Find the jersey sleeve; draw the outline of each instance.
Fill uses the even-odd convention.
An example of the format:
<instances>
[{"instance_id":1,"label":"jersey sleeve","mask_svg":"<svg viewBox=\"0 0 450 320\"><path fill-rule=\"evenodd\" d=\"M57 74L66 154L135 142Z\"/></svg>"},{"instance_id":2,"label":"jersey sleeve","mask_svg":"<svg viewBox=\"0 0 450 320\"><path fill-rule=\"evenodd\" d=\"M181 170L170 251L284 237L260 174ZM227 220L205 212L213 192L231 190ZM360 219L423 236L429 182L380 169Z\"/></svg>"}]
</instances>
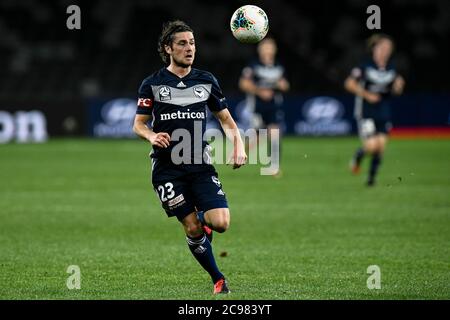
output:
<instances>
[{"instance_id":1,"label":"jersey sleeve","mask_svg":"<svg viewBox=\"0 0 450 320\"><path fill-rule=\"evenodd\" d=\"M252 79L254 74L253 67L252 65L246 65L248 66L244 67L241 73L241 77L247 79Z\"/></svg>"},{"instance_id":2,"label":"jersey sleeve","mask_svg":"<svg viewBox=\"0 0 450 320\"><path fill-rule=\"evenodd\" d=\"M349 75L350 77L356 79L354 80L359 80L361 79L363 75L363 71L364 67L363 65L359 65L352 68Z\"/></svg>"},{"instance_id":3,"label":"jersey sleeve","mask_svg":"<svg viewBox=\"0 0 450 320\"><path fill-rule=\"evenodd\" d=\"M212 84L211 89L210 96L208 100L208 106L211 111L219 111L227 108L227 102L225 96L224 96L217 80L214 76L211 75L212 79Z\"/></svg>"},{"instance_id":4,"label":"jersey sleeve","mask_svg":"<svg viewBox=\"0 0 450 320\"><path fill-rule=\"evenodd\" d=\"M151 115L152 115L154 98L151 86L146 80L144 80L141 85L138 91L138 97L136 114Z\"/></svg>"}]
</instances>

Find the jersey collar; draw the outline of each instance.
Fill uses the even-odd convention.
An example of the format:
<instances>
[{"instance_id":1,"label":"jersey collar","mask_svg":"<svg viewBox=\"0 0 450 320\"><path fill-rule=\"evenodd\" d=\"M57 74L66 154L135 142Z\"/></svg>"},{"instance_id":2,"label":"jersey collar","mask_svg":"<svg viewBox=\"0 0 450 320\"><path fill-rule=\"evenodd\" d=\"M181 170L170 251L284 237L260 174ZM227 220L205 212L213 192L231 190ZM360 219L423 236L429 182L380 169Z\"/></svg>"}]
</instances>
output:
<instances>
[{"instance_id":1,"label":"jersey collar","mask_svg":"<svg viewBox=\"0 0 450 320\"><path fill-rule=\"evenodd\" d=\"M189 73L182 77L180 77L167 69L168 68L163 68L163 72L164 72L168 75L178 80L183 80L188 78L193 72L194 68L191 68L190 72Z\"/></svg>"}]
</instances>

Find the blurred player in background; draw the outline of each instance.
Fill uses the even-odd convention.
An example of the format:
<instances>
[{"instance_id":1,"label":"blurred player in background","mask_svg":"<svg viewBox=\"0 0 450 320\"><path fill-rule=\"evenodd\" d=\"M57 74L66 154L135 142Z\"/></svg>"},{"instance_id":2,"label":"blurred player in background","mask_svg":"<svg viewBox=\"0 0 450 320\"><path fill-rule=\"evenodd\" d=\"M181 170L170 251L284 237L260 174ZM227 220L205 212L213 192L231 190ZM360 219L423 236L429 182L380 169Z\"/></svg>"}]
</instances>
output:
<instances>
[{"instance_id":1,"label":"blurred player in background","mask_svg":"<svg viewBox=\"0 0 450 320\"><path fill-rule=\"evenodd\" d=\"M208 72L192 68L196 51L195 41L192 29L182 21L173 21L164 25L159 42L159 52L163 61L168 65L145 79L140 86L138 105L134 123L135 133L153 145L152 160L152 183L164 209L169 217L176 216L184 228L187 243L192 254L211 277L214 284L214 293L228 293L229 291L224 275L220 272L216 264L211 244L212 238L212 229L221 233L229 229L230 215L226 197L216 171L210 163L208 143L202 139L205 132L207 107L216 117L227 135L234 142L233 167L238 168L246 163L247 156L238 129L227 108L227 102L215 77ZM172 152L181 142L186 143L185 138L176 139L172 136L177 129L187 130L190 135L188 154L183 153L181 165L174 159L181 151ZM194 131L200 126L201 130L200 135ZM200 150L196 150L196 145L201 145ZM152 126L147 125L152 118Z\"/></svg>"},{"instance_id":2,"label":"blurred player in background","mask_svg":"<svg viewBox=\"0 0 450 320\"><path fill-rule=\"evenodd\" d=\"M275 129L280 130L280 124L283 119L283 113L282 109L283 99L283 94L289 90L290 85L285 76L285 68L276 60L277 50L277 45L273 38L267 37L259 43L257 48L258 58L243 69L239 82L239 87L243 92L247 94L247 100L246 107L250 109L250 114L254 117L252 126L256 129L262 128L266 128L270 138L271 130ZM281 171L272 172L274 176L279 176ZM279 145L272 152L280 149ZM274 156L279 157L279 154Z\"/></svg>"},{"instance_id":3,"label":"blurred player in background","mask_svg":"<svg viewBox=\"0 0 450 320\"><path fill-rule=\"evenodd\" d=\"M405 83L404 79L398 74L391 60L392 54L394 50L394 44L393 40L390 36L383 34L375 34L368 39L368 48L371 54L371 59L352 69L351 73L345 82L344 86L348 91L356 96L355 103L355 118L357 122L359 134L363 144L356 152L351 162L351 169L354 174L360 173L360 166L364 156L368 154L372 156L367 182L368 187L375 185L375 178L380 165L387 141L387 136L391 126L390 102L392 94L397 95L402 94Z\"/></svg>"}]
</instances>

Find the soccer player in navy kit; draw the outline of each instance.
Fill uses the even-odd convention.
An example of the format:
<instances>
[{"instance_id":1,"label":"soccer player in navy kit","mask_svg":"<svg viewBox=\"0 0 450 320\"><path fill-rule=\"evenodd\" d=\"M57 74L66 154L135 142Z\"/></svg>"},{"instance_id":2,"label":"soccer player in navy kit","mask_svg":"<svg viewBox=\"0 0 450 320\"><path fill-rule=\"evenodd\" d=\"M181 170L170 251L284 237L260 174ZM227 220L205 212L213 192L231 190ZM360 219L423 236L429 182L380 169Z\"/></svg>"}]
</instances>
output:
<instances>
[{"instance_id":1,"label":"soccer player in navy kit","mask_svg":"<svg viewBox=\"0 0 450 320\"><path fill-rule=\"evenodd\" d=\"M207 108L215 115L229 138L234 142L233 168L238 168L246 163L247 157L238 129L227 108L226 100L215 77L208 72L192 68L196 50L194 37L192 29L182 21L173 21L165 24L160 37L158 50L162 59L168 66L161 69L145 79L140 86L138 105L133 128L136 134L150 142L153 146L152 159L152 183L164 209L169 217L176 216L184 228L187 243L191 252L200 264L209 274L214 284L214 293L229 293L227 281L216 265L211 245L212 233L211 229L221 233L229 229L230 215L226 197L216 171L209 161L207 142L202 139L205 129ZM179 132L189 132L190 140L175 139ZM190 147L179 152L179 143L190 143ZM200 127L200 136L195 136L195 130ZM147 125L152 118L152 126Z\"/></svg>"},{"instance_id":2,"label":"soccer player in navy kit","mask_svg":"<svg viewBox=\"0 0 450 320\"><path fill-rule=\"evenodd\" d=\"M269 135L272 129L276 129L280 130L280 125L283 115L282 107L283 99L283 94L289 90L290 85L285 76L285 68L276 60L277 48L276 42L273 38L267 37L260 42L257 47L258 55L258 59L252 62L243 69L241 77L239 81L239 88L247 94L247 105L251 108L253 112L260 115L264 127L268 129ZM272 174L277 177L280 173L280 169Z\"/></svg>"},{"instance_id":3,"label":"soccer player in navy kit","mask_svg":"<svg viewBox=\"0 0 450 320\"><path fill-rule=\"evenodd\" d=\"M353 68L351 74L346 80L344 85L347 90L356 96L355 103L355 118L357 122L360 137L364 145L357 150L351 162L351 169L354 174L359 174L361 162L365 155L368 154L372 156L367 183L368 187L375 185L375 179L387 141L387 136L391 126L390 119L390 99L392 94L397 95L402 94L405 84L404 80L397 72L394 66L390 60L394 49L394 43L390 36L382 34L376 34L368 39L368 46L371 53L371 59L357 67Z\"/></svg>"}]
</instances>

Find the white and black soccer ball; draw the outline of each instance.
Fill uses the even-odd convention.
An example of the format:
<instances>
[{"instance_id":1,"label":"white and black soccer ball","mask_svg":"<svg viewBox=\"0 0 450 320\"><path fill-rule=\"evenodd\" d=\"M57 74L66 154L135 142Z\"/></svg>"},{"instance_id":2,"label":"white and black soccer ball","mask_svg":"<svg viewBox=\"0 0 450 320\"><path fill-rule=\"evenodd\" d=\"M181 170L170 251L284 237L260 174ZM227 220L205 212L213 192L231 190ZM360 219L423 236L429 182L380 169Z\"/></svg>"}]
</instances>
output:
<instances>
[{"instance_id":1,"label":"white and black soccer ball","mask_svg":"<svg viewBox=\"0 0 450 320\"><path fill-rule=\"evenodd\" d=\"M237 9L234 13L232 17L230 22L230 26L233 36L241 42L244 43L256 43L262 40L266 36L269 29L269 25L268 18L265 12L260 8L256 6L252 5L246 5Z\"/></svg>"}]
</instances>

